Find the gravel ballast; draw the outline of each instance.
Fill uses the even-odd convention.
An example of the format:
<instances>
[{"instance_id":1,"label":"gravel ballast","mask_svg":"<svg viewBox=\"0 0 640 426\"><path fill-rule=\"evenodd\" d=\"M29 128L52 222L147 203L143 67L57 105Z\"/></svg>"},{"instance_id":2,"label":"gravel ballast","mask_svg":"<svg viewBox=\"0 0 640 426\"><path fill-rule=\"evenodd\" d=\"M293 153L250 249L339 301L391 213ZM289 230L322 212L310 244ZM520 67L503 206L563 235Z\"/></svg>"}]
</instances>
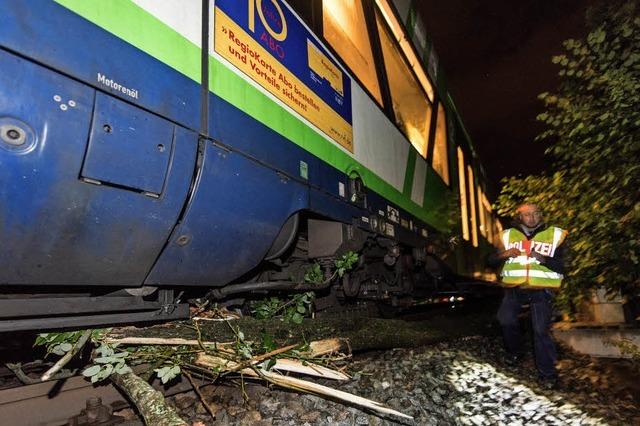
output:
<instances>
[{"instance_id":1,"label":"gravel ballast","mask_svg":"<svg viewBox=\"0 0 640 426\"><path fill-rule=\"evenodd\" d=\"M376 425L399 424L432 425L627 425L640 424L639 393L632 387L638 380L629 379L628 375L637 373L628 361L620 360L609 361L612 365L629 367L613 374L608 364L564 351L560 365L561 386L558 390L543 389L537 384L533 360L527 359L520 366L508 367L502 362L504 353L499 337L478 336L411 350L401 349L356 355L350 369L354 379L345 383L322 381L326 385L378 401L414 417L413 421L391 418L382 418L358 409L310 395L304 395L246 382L243 391L241 386L211 386L202 388L202 392L216 411L216 421L212 421L196 397L189 393L170 399L185 419L206 424L228 425Z\"/></svg>"}]
</instances>

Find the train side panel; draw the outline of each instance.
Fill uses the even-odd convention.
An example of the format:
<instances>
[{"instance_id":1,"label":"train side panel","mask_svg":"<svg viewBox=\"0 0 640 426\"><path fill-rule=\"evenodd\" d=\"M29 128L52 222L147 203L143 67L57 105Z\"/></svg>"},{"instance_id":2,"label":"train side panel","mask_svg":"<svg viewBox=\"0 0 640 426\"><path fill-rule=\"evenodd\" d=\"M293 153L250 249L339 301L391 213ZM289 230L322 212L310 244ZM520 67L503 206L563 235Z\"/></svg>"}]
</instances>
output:
<instances>
[{"instance_id":1,"label":"train side panel","mask_svg":"<svg viewBox=\"0 0 640 426\"><path fill-rule=\"evenodd\" d=\"M163 246L176 221L188 190L194 161L197 135L160 118L122 103L117 99L0 49L0 125L6 134L19 136L15 141L0 140L0 236L2 243L0 254L0 284L129 285L142 282ZM131 157L128 149L121 149L130 140L139 140L135 147L138 155ZM104 184L96 185L97 179L102 179ZM156 166L149 172L151 161Z\"/></svg>"},{"instance_id":2,"label":"train side panel","mask_svg":"<svg viewBox=\"0 0 640 426\"><path fill-rule=\"evenodd\" d=\"M0 255L0 284L102 285L133 286L142 284L170 236L186 201L196 162L198 133L200 110L200 40L174 28L201 28L200 1L190 1L188 9L178 2L156 3L154 9L143 1L86 2L37 0L31 2L1 1L0 32L0 120L6 128L27 135L27 143L0 142L0 234L4 247ZM136 3L156 12L159 18Z\"/></svg>"}]
</instances>

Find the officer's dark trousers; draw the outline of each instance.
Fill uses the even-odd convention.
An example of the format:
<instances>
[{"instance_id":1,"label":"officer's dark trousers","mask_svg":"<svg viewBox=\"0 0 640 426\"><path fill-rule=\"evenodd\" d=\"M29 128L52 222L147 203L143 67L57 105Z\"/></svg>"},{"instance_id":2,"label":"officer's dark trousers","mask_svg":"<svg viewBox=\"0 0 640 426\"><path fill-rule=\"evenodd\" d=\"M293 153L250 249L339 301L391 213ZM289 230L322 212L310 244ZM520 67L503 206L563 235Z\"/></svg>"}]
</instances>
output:
<instances>
[{"instance_id":1,"label":"officer's dark trousers","mask_svg":"<svg viewBox=\"0 0 640 426\"><path fill-rule=\"evenodd\" d=\"M516 288L507 288L497 315L498 320L502 327L506 349L512 355L521 355L525 352L518 317L524 304L529 304L534 338L535 359L538 372L542 378L550 378L556 376L556 368L557 352L550 331L552 312L552 297L550 292L545 290L524 290Z\"/></svg>"}]
</instances>

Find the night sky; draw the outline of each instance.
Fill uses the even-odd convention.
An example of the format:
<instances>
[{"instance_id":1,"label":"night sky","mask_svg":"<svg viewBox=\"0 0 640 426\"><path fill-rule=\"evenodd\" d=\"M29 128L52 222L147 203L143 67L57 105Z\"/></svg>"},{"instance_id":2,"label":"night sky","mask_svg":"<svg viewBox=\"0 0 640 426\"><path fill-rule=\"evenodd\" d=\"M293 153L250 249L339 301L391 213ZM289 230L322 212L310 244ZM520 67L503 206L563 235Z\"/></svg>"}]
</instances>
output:
<instances>
[{"instance_id":1,"label":"night sky","mask_svg":"<svg viewBox=\"0 0 640 426\"><path fill-rule=\"evenodd\" d=\"M587 5L599 0L446 0L422 0L417 3L446 75L449 88L467 129L476 147L491 183L491 195L497 195L500 179L505 176L533 174L541 171L547 166L543 156L544 144L533 139L543 128L534 120L543 105L536 99L539 93L556 90L558 82L557 73L559 68L551 62L551 56L562 52L562 41L569 38L580 38L586 35L584 20Z\"/></svg>"}]
</instances>

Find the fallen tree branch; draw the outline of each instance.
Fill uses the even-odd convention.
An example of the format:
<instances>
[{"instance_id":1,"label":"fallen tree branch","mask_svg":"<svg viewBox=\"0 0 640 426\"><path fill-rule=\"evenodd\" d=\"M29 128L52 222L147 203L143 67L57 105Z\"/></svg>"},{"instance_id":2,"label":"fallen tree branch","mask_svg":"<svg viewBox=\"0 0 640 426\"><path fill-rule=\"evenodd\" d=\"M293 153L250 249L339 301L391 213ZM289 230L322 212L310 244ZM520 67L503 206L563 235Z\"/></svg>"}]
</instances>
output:
<instances>
[{"instance_id":1,"label":"fallen tree branch","mask_svg":"<svg viewBox=\"0 0 640 426\"><path fill-rule=\"evenodd\" d=\"M28 367L26 366L42 363L40 362L33 362L26 365L22 365L21 363L6 363L5 366L12 371L17 378L25 385L32 384L41 383L41 378L34 378L30 377L24 372L23 368ZM62 369L49 379L55 380L59 380L68 378L73 376L77 373L77 369L70 370Z\"/></svg>"},{"instance_id":2,"label":"fallen tree branch","mask_svg":"<svg viewBox=\"0 0 640 426\"><path fill-rule=\"evenodd\" d=\"M182 346L199 346L201 342L205 346L216 346L220 347L229 346L235 342L224 342L222 343L210 341L206 341L200 342L196 339L172 338L148 337L124 337L120 338L107 336L102 341L109 344L130 345L159 345Z\"/></svg>"},{"instance_id":3,"label":"fallen tree branch","mask_svg":"<svg viewBox=\"0 0 640 426\"><path fill-rule=\"evenodd\" d=\"M200 342L196 339L174 338L150 337L120 337L106 336L102 341L109 344L143 346L151 345L186 346L198 346L200 345L216 347L220 349L233 345L236 342L224 342L204 341ZM319 357L336 353L350 354L351 350L348 339L344 338L332 338L309 342L309 349L302 353L307 356L312 357ZM293 348L297 345L291 345Z\"/></svg>"},{"instance_id":4,"label":"fallen tree branch","mask_svg":"<svg viewBox=\"0 0 640 426\"><path fill-rule=\"evenodd\" d=\"M288 376L284 376L279 373L262 369L245 368L239 371L242 375L258 378L262 378L273 384L290 389L326 397L331 399L338 400L369 409L382 414L390 414L409 419L413 419L413 417L387 407L380 403L342 391L300 379ZM198 354L195 361L196 365L215 369L232 365L229 361L213 356L205 354Z\"/></svg>"},{"instance_id":5,"label":"fallen tree branch","mask_svg":"<svg viewBox=\"0 0 640 426\"><path fill-rule=\"evenodd\" d=\"M266 329L276 345L281 346L312 340L330 339L339 336L348 340L351 350L356 351L420 346L467 335L482 334L487 332L487 325L493 320L489 314L483 317L440 317L422 321L408 322L400 320L386 320L374 318L358 318L347 321L339 318L305 319L302 324L288 324L278 319L272 320L256 320L247 316L233 322L234 326L242 330L245 341L261 341ZM133 328L113 329L107 336L109 340L128 338L154 338L167 339L180 338L197 342L198 336L191 323L173 323L169 326L154 326L143 328ZM199 322L199 328L203 342L231 342L237 340L237 336L229 328L227 322Z\"/></svg>"},{"instance_id":6,"label":"fallen tree branch","mask_svg":"<svg viewBox=\"0 0 640 426\"><path fill-rule=\"evenodd\" d=\"M87 342L91 335L92 331L90 328L89 330L85 330L70 350L62 357L48 370L41 376L41 381L46 381L52 378L52 376L64 367L82 348Z\"/></svg>"},{"instance_id":7,"label":"fallen tree branch","mask_svg":"<svg viewBox=\"0 0 640 426\"><path fill-rule=\"evenodd\" d=\"M154 389L145 381L134 373L127 373L125 374L112 374L110 378L130 399L135 405L139 412L145 420L145 424L151 426L187 426L188 423L181 418L175 411L167 405L162 394L158 391Z\"/></svg>"},{"instance_id":8,"label":"fallen tree branch","mask_svg":"<svg viewBox=\"0 0 640 426\"><path fill-rule=\"evenodd\" d=\"M157 368L166 363L164 368L179 365L191 371L217 378L233 373L239 374L243 385L242 377L258 379L293 390L310 393L364 408L380 414L391 414L409 419L410 417L374 401L300 379L283 375L281 370L339 380L344 380L349 377L341 371L318 365L314 361L329 366L349 356L352 350L383 349L401 347L414 347L471 334L481 334L486 332L490 317L475 316L471 318L432 317L428 321L412 322L366 318L358 318L347 321L335 317L304 321L300 324L292 324L279 320L260 320L244 317L234 321L232 326L226 321L207 321L175 322L158 326L139 328L130 327L111 330L103 342L112 344L154 346L190 346L191 348L153 350L129 348L132 358L138 357L145 360L155 357ZM277 345L282 347L268 353L254 356L253 352L264 346L256 343L268 341L270 347ZM159 420L147 420L147 424L166 426L183 425L177 419L175 423L164 423ZM146 402L138 402L140 397L130 396L142 414ZM306 351L302 351L300 342L314 340ZM271 370L263 369L261 363L270 359ZM114 380L123 381L122 376L112 375ZM297 348L295 352L285 353Z\"/></svg>"},{"instance_id":9,"label":"fallen tree branch","mask_svg":"<svg viewBox=\"0 0 640 426\"><path fill-rule=\"evenodd\" d=\"M249 360L249 364L256 364L260 362L293 349L301 345L297 344L293 344L288 346L282 347L264 354L253 357Z\"/></svg>"}]
</instances>

